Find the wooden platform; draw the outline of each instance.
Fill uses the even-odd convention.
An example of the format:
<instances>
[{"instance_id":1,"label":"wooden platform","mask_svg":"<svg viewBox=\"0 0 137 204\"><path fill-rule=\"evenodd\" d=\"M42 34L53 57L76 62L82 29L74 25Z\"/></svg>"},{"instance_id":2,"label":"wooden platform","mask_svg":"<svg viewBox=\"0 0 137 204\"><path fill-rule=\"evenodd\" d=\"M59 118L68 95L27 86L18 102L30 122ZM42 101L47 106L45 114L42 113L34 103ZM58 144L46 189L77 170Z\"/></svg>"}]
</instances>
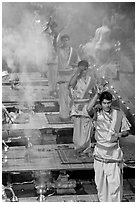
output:
<instances>
[{"instance_id":1,"label":"wooden platform","mask_svg":"<svg viewBox=\"0 0 137 204\"><path fill-rule=\"evenodd\" d=\"M72 158L72 163L70 162L62 162L62 160L59 153L58 154L59 150L64 149L70 149L70 150L74 148L74 144L53 144L49 145L33 145L33 147L29 149L25 148L25 146L20 146L10 147L8 151L4 154L7 156L7 163L3 163L2 172L8 171L21 171L42 170L56 170L65 169L70 170L79 169L77 170L86 169L92 169L93 167L93 159L89 160L88 162L82 158L76 157ZM124 153L124 157L125 161L135 161L135 140L134 136L129 136L125 141L121 141L121 147ZM73 161L76 159L76 162Z\"/></svg>"},{"instance_id":2,"label":"wooden platform","mask_svg":"<svg viewBox=\"0 0 137 204\"><path fill-rule=\"evenodd\" d=\"M49 95L49 91L48 86L43 86L39 85L35 86L31 85L24 86L20 86L13 89L10 88L10 86L4 86L3 84L2 89L2 102L8 101L9 102L16 102L21 103L23 101L29 102L30 101L44 101L46 99L53 99L53 97Z\"/></svg>"},{"instance_id":3,"label":"wooden platform","mask_svg":"<svg viewBox=\"0 0 137 204\"><path fill-rule=\"evenodd\" d=\"M32 173L33 171L37 171L44 170L42 171L51 170L52 172L56 172L61 170L65 170L70 173L79 171L82 179L82 174L86 174L86 169L88 173L91 172L90 178L87 180L81 180L82 187L82 191L77 192L74 194L68 192L64 195L60 194L51 196L45 198L47 199L43 202L98 202L97 193L93 178L93 163L69 164L62 164L59 156L57 153L57 149L65 146L73 148L73 144L64 144L62 145L36 145L31 149L27 149L24 147L10 147L9 151L6 153L7 157L7 163L2 165L2 170L3 174L13 175L20 176L21 173L25 173L25 175ZM23 182L13 183L13 188L16 195L19 199L19 202L37 202L37 196L35 192L34 184L30 180L27 182ZM123 194L124 192L123 198L123 202L135 202L135 182L134 178L130 177L135 175L128 175L129 179L124 179ZM22 193L17 189L23 189ZM32 174L30 179L33 178Z\"/></svg>"},{"instance_id":4,"label":"wooden platform","mask_svg":"<svg viewBox=\"0 0 137 204\"><path fill-rule=\"evenodd\" d=\"M49 129L53 129L68 128L73 128L73 124L72 123L68 124L69 123L65 124L49 124L47 119L45 113L35 113L32 115L30 115L30 119L28 123L24 124L4 124L2 128L4 129L2 130L18 130L25 129L23 130L34 129L45 129L45 128ZM48 113L51 114L58 114L55 112L53 113Z\"/></svg>"},{"instance_id":5,"label":"wooden platform","mask_svg":"<svg viewBox=\"0 0 137 204\"><path fill-rule=\"evenodd\" d=\"M69 195L59 196L55 196L47 197L45 201L43 202L96 202L98 201L97 194L92 194L94 195ZM20 198L19 201L22 202L38 202L36 198L37 197L31 197L29 198Z\"/></svg>"},{"instance_id":6,"label":"wooden platform","mask_svg":"<svg viewBox=\"0 0 137 204\"><path fill-rule=\"evenodd\" d=\"M69 195L59 196L55 196L47 197L45 201L42 202L98 202L97 194L92 194L90 195ZM123 202L135 202L135 195L131 193L127 195L126 194L124 195L122 203ZM37 197L31 197L27 198L19 198L19 202L38 202L36 198Z\"/></svg>"},{"instance_id":7,"label":"wooden platform","mask_svg":"<svg viewBox=\"0 0 137 204\"><path fill-rule=\"evenodd\" d=\"M59 147L63 145L36 145L31 149L27 149L24 147L10 147L9 151L6 153L7 157L7 163L3 164L2 169L3 172L9 172L20 171L18 172L25 171L46 170L86 170L93 169L93 163L70 164L63 164L62 165L61 160L56 150ZM73 144L69 144L70 147L73 147Z\"/></svg>"},{"instance_id":8,"label":"wooden platform","mask_svg":"<svg viewBox=\"0 0 137 204\"><path fill-rule=\"evenodd\" d=\"M48 83L47 77L42 77L40 73L41 72L27 72L19 73L15 72L17 73L8 73L8 76L7 77L3 77L2 79L2 83L4 84L6 83L8 85L10 79L13 79L18 78L22 84L26 84L38 82L43 82L47 83L46 82Z\"/></svg>"},{"instance_id":9,"label":"wooden platform","mask_svg":"<svg viewBox=\"0 0 137 204\"><path fill-rule=\"evenodd\" d=\"M54 189L55 191L54 190L55 193L51 196L46 196L46 198L45 202L97 202L98 200L97 195L97 191L95 183L93 179L88 179L90 180L81 180L81 187L78 191L78 188L75 193L66 192L66 194L61 194L57 193L56 189ZM34 184L33 182L27 182L21 183L23 182L19 183L13 183L13 187L15 194L19 199L19 202L37 202L37 196L35 191ZM123 198L122 202L135 202L135 180L130 178L131 179L127 178L129 179L124 179L123 184Z\"/></svg>"}]
</instances>

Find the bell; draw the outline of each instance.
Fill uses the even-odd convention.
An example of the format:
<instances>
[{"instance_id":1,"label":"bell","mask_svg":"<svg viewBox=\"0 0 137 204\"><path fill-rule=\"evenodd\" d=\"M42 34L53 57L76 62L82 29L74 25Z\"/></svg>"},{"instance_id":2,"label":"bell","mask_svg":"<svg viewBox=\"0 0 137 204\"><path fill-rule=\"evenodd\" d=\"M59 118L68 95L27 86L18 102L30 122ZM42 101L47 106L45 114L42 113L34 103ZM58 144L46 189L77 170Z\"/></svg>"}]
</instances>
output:
<instances>
[{"instance_id":1,"label":"bell","mask_svg":"<svg viewBox=\"0 0 137 204\"><path fill-rule=\"evenodd\" d=\"M1 186L3 187L2 191L3 189L3 194L2 192L3 196L5 194L6 197L4 197L5 203L7 200L7 196L5 190L9 190L12 194L12 197L10 199L11 202L19 202L19 200L15 194L12 188L10 187Z\"/></svg>"},{"instance_id":2,"label":"bell","mask_svg":"<svg viewBox=\"0 0 137 204\"><path fill-rule=\"evenodd\" d=\"M11 202L19 202L19 198L18 200L17 196L14 195L11 199Z\"/></svg>"},{"instance_id":3,"label":"bell","mask_svg":"<svg viewBox=\"0 0 137 204\"><path fill-rule=\"evenodd\" d=\"M2 140L2 144L4 145L4 152L7 152L9 148L9 146L4 142L6 141Z\"/></svg>"},{"instance_id":4,"label":"bell","mask_svg":"<svg viewBox=\"0 0 137 204\"><path fill-rule=\"evenodd\" d=\"M40 194L37 199L39 202L42 202L46 200L46 197L42 194Z\"/></svg>"},{"instance_id":5,"label":"bell","mask_svg":"<svg viewBox=\"0 0 137 204\"><path fill-rule=\"evenodd\" d=\"M6 202L7 200L7 196L5 192L5 188L3 184L2 186L2 202Z\"/></svg>"}]
</instances>

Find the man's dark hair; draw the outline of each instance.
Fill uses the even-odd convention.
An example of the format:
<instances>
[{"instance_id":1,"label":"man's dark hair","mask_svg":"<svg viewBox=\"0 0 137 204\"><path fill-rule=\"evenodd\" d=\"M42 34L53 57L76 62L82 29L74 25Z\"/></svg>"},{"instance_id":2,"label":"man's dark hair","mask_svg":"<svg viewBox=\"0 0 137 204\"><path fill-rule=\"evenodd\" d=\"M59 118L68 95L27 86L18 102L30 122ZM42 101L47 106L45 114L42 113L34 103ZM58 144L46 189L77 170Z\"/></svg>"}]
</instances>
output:
<instances>
[{"instance_id":1,"label":"man's dark hair","mask_svg":"<svg viewBox=\"0 0 137 204\"><path fill-rule=\"evenodd\" d=\"M110 92L106 91L102 92L99 98L100 105L101 103L102 105L102 101L105 99L109 101L112 101L113 96L112 95Z\"/></svg>"},{"instance_id":2,"label":"man's dark hair","mask_svg":"<svg viewBox=\"0 0 137 204\"><path fill-rule=\"evenodd\" d=\"M65 39L71 40L70 39L69 35L65 34L63 35L62 35L60 39L61 39L61 42L64 38Z\"/></svg>"},{"instance_id":3,"label":"man's dark hair","mask_svg":"<svg viewBox=\"0 0 137 204\"><path fill-rule=\"evenodd\" d=\"M78 67L81 66L88 67L89 65L88 61L84 60L78 62Z\"/></svg>"}]
</instances>

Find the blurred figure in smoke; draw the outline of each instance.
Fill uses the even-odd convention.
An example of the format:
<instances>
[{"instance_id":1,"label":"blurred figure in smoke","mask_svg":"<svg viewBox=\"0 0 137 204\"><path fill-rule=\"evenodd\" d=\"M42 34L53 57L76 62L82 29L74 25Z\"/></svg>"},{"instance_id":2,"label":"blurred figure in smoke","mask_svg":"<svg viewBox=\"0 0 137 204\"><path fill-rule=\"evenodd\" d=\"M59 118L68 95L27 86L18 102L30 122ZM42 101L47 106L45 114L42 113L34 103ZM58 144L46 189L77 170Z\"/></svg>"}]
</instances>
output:
<instances>
[{"instance_id":1,"label":"blurred figure in smoke","mask_svg":"<svg viewBox=\"0 0 137 204\"><path fill-rule=\"evenodd\" d=\"M70 43L70 38L66 33L65 35L61 36L60 41L61 39L61 46L57 48L58 60L58 70L59 94L60 112L60 118L64 119L68 119L69 117L70 108L69 105L69 99L68 84L70 77L74 72L75 67L76 67L79 60L78 54L77 53L75 49L70 46L69 41Z\"/></svg>"},{"instance_id":2,"label":"blurred figure in smoke","mask_svg":"<svg viewBox=\"0 0 137 204\"><path fill-rule=\"evenodd\" d=\"M111 30L109 26L109 22L107 18L104 18L103 21L103 23L101 27L96 30L95 37L96 42L95 47L95 58L97 59L97 63L105 62L108 59L110 51L112 46L110 40L110 36Z\"/></svg>"},{"instance_id":3,"label":"blurred figure in smoke","mask_svg":"<svg viewBox=\"0 0 137 204\"><path fill-rule=\"evenodd\" d=\"M57 24L52 18L53 17L50 17L45 29L43 30L45 31L42 31L43 34L47 34L45 35L48 36L49 41L52 47L52 53L51 53L49 58L48 61L47 65L48 65L47 73L49 88L50 95L55 96L57 96L57 89L56 91L57 85L57 59L58 61L57 52L56 54L57 48L58 38L60 34L57 30L58 25ZM45 76L45 73L43 73L43 76Z\"/></svg>"},{"instance_id":4,"label":"blurred figure in smoke","mask_svg":"<svg viewBox=\"0 0 137 204\"><path fill-rule=\"evenodd\" d=\"M76 68L77 67L78 59L79 61L78 55L75 49L70 46L70 38L67 34L63 34L65 35L61 36L60 41L61 39L61 45L58 49L58 60L59 62L58 67L59 71L61 69Z\"/></svg>"},{"instance_id":5,"label":"blurred figure in smoke","mask_svg":"<svg viewBox=\"0 0 137 204\"><path fill-rule=\"evenodd\" d=\"M113 44L111 40L110 41L110 36L111 32L110 25L108 18L104 18L103 21L102 26L96 29L95 35L91 42L87 43L84 47L84 51L86 54L87 55L93 57L95 59L95 63L98 65L104 64L109 58L111 51L112 47L113 49Z\"/></svg>"},{"instance_id":6,"label":"blurred figure in smoke","mask_svg":"<svg viewBox=\"0 0 137 204\"><path fill-rule=\"evenodd\" d=\"M114 10L113 8L110 22L111 24L111 36L110 34L111 39L115 39L117 41L121 40L125 42L126 34L126 32L130 32L126 30L129 29L128 23L130 22L127 22L127 19L125 14L120 14L115 11L115 8ZM124 25L126 21L126 26L124 26Z\"/></svg>"},{"instance_id":7,"label":"blurred figure in smoke","mask_svg":"<svg viewBox=\"0 0 137 204\"><path fill-rule=\"evenodd\" d=\"M56 22L54 21L52 16L51 15L45 29L41 32L44 33L46 33L44 32L48 33L48 34L50 37L51 42L56 52L57 48L57 45L58 39L60 35L60 31L57 31L58 27L57 29L58 26Z\"/></svg>"},{"instance_id":8,"label":"blurred figure in smoke","mask_svg":"<svg viewBox=\"0 0 137 204\"><path fill-rule=\"evenodd\" d=\"M111 29L112 27L107 17L106 16L103 20L103 23L101 27L97 28L95 35L91 42L87 43L83 48L84 53L89 57L94 64L92 64L93 69L93 73L97 81L99 84L101 79L102 81L102 77L110 81L112 78L116 80L117 76L118 67L113 59L114 56L116 55L115 50L115 40L112 40L110 36L112 31Z\"/></svg>"}]
</instances>

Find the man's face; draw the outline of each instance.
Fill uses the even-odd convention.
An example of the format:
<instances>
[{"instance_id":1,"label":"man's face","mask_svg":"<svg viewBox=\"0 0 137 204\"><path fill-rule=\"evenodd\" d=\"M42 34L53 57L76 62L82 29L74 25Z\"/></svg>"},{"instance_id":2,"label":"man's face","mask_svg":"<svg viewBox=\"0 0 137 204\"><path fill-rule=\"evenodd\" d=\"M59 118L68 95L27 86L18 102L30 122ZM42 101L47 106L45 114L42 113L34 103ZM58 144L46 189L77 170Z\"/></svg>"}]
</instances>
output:
<instances>
[{"instance_id":1,"label":"man's face","mask_svg":"<svg viewBox=\"0 0 137 204\"><path fill-rule=\"evenodd\" d=\"M68 47L69 45L69 39L68 38L64 38L63 37L62 42L63 47Z\"/></svg>"},{"instance_id":2,"label":"man's face","mask_svg":"<svg viewBox=\"0 0 137 204\"><path fill-rule=\"evenodd\" d=\"M81 76L85 77L87 73L87 70L88 68L84 66L79 66L79 71L80 69Z\"/></svg>"},{"instance_id":3,"label":"man's face","mask_svg":"<svg viewBox=\"0 0 137 204\"><path fill-rule=\"evenodd\" d=\"M104 99L102 102L102 107L104 111L109 112L111 108L112 102L113 101L109 100Z\"/></svg>"}]
</instances>

